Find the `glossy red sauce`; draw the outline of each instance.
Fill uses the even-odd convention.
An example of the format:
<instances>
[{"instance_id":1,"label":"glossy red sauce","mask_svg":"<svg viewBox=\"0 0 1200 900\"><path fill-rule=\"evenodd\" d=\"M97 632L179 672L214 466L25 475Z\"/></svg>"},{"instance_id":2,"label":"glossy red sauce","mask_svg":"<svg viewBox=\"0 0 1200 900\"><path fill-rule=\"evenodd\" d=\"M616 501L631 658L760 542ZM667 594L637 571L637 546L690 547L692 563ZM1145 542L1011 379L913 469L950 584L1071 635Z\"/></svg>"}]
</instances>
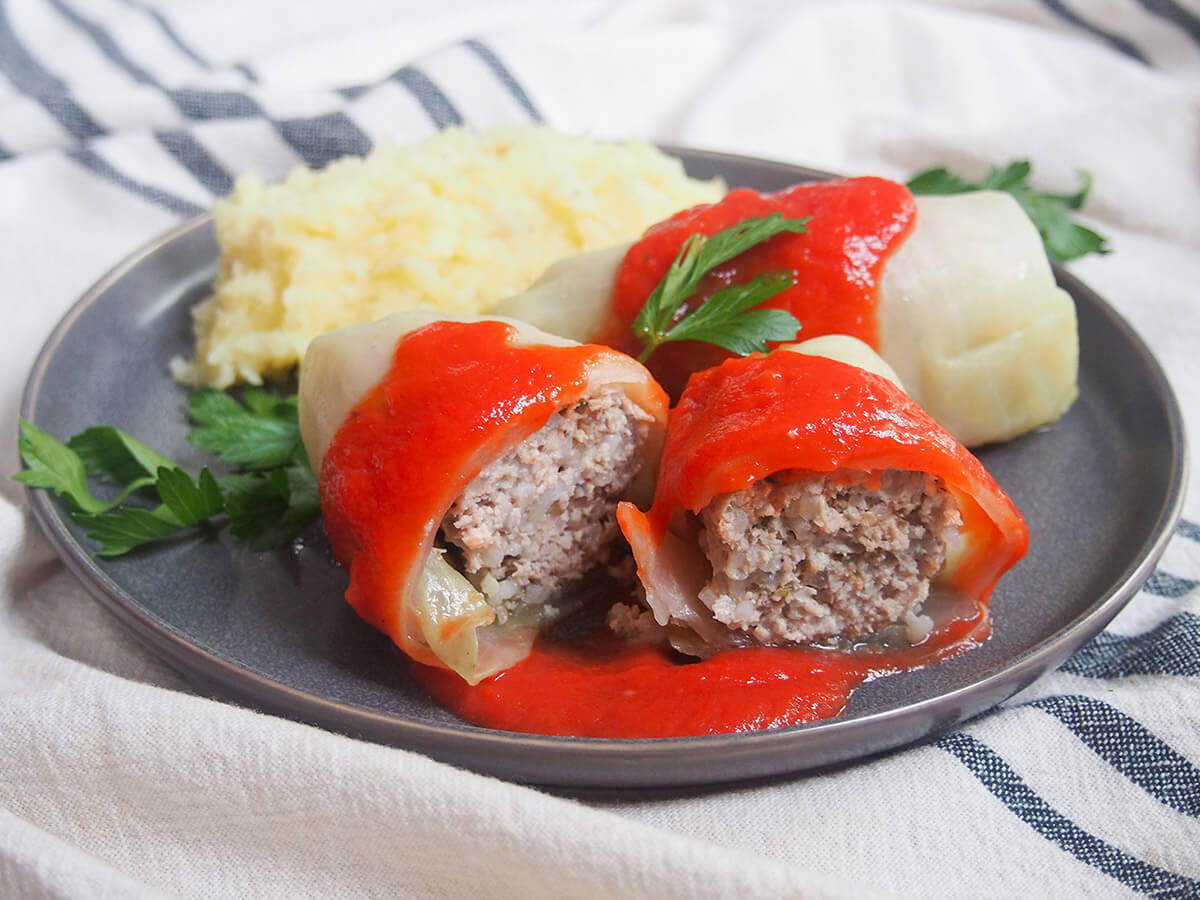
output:
<instances>
[{"instance_id":1,"label":"glossy red sauce","mask_svg":"<svg viewBox=\"0 0 1200 900\"><path fill-rule=\"evenodd\" d=\"M414 331L399 342L389 374L355 408L337 432L321 465L320 496L323 518L336 557L351 575L346 598L364 620L388 634L408 654L433 662L431 654L417 638L419 624L412 620L410 604L397 601L411 590L425 552L447 508L488 460L510 444L514 429L528 435L542 426L555 411L581 397L592 361L610 351L592 346L556 348L512 346L508 341L515 331L505 323L485 321L471 323L439 322Z\"/></svg>"},{"instance_id":2,"label":"glossy red sauce","mask_svg":"<svg viewBox=\"0 0 1200 900\"><path fill-rule=\"evenodd\" d=\"M828 334L849 334L878 348L877 283L886 257L904 240L915 220L915 203L906 186L880 178L867 177L798 185L770 195L746 189L733 190L719 202L686 210L652 227L627 253L617 274L614 290L614 314L622 327L605 342L635 356L642 350L628 328L690 234L711 235L745 219L778 213L795 218L809 217L806 234L780 234L713 271L704 281L696 295L680 309L680 317L703 303L712 292L730 284L747 282L761 273L791 272L797 283L761 306L789 310L802 324L796 341ZM711 344L681 342L661 346L647 363L651 371L672 397L679 397L690 373L719 364L731 354Z\"/></svg>"},{"instance_id":3,"label":"glossy red sauce","mask_svg":"<svg viewBox=\"0 0 1200 900\"><path fill-rule=\"evenodd\" d=\"M529 658L506 671L473 687L447 670L414 664L411 671L437 702L474 724L497 729L528 733L608 738L658 738L739 732L794 725L834 717L843 711L853 689L875 675L916 668L970 647L986 639L990 624L985 605L968 610L969 619L952 619L917 647L849 652L802 648L749 648L724 651L706 660L688 662L660 645L630 644L604 632L569 643L540 639Z\"/></svg>"},{"instance_id":4,"label":"glossy red sauce","mask_svg":"<svg viewBox=\"0 0 1200 900\"><path fill-rule=\"evenodd\" d=\"M659 596L656 584L671 585L674 561L663 540L681 510L697 513L717 495L744 489L760 479L777 473L859 471L874 475L891 468L931 473L951 491L963 517L964 546L938 579L939 589L947 590L970 619L945 622L919 647L848 654L803 649L729 650L676 674L662 661L638 660L647 683L645 720L665 720L640 722L636 714L605 710L623 731L668 728L673 735L759 728L753 723L792 724L839 713L853 688L871 675L919 666L987 635L987 599L997 579L1024 554L1029 540L1025 523L1013 504L978 461L888 380L834 360L785 352L730 360L693 376L671 417L654 504L647 514L622 503L617 516L632 546L651 607L671 611L677 589L666 587ZM652 698L676 677L687 687L667 700L668 710ZM707 684L718 684L733 699L710 701ZM689 715L704 723L702 731L684 731ZM546 726L561 727L553 713ZM604 710L600 697L587 699Z\"/></svg>"},{"instance_id":5,"label":"glossy red sauce","mask_svg":"<svg viewBox=\"0 0 1200 900\"><path fill-rule=\"evenodd\" d=\"M985 600L1001 575L1026 553L1029 532L1017 508L978 460L890 381L842 362L785 351L734 359L694 375L671 415L653 505L646 515L624 503L618 513L624 534L633 546L643 581L652 576L657 549L678 507L696 514L717 495L742 490L768 475L795 470L825 472L847 469L871 473L889 469L925 472L939 479L953 495L963 519L964 546L941 577L969 598Z\"/></svg>"}]
</instances>

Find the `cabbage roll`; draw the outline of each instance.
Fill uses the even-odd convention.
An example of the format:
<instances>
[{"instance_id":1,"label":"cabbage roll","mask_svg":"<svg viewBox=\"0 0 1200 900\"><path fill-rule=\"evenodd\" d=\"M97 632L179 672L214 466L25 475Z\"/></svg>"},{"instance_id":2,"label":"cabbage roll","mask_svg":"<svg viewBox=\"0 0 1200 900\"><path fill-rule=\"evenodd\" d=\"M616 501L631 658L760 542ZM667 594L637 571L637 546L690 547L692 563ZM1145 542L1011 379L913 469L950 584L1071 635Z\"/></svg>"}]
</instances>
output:
<instances>
[{"instance_id":1,"label":"cabbage roll","mask_svg":"<svg viewBox=\"0 0 1200 900\"><path fill-rule=\"evenodd\" d=\"M1019 511L976 459L902 392L889 368L864 344L852 338L825 338L735 360L694 375L671 415L654 502L646 514L631 503L621 503L617 517L633 549L652 620L679 650L702 657L729 647L819 644L847 647L876 638L921 643L939 620L979 618L977 634L987 635L986 602L995 583L1027 550L1028 532ZM638 629L638 617L620 609L611 621L618 632Z\"/></svg>"},{"instance_id":2,"label":"cabbage roll","mask_svg":"<svg viewBox=\"0 0 1200 900\"><path fill-rule=\"evenodd\" d=\"M1057 287L1037 231L1011 195L995 192L915 198L915 224L906 231L886 227L892 218L864 224L827 199L829 189L864 191L863 178L823 184L820 205L805 192L814 185L801 185L786 192L792 215L811 214L808 235L780 235L768 243L796 247L785 268L794 273L798 285L766 304L791 310L801 323L798 340L830 333L849 333L869 343L901 375L913 399L962 443L971 446L1009 439L1062 417L1077 395L1078 341L1074 306L1069 294ZM625 273L641 252L642 242L558 262L530 291L502 301L495 310L576 340L607 343L630 352L629 310L614 308L614 295L632 280ZM715 346L686 343L665 345L650 359L650 368L673 394L681 391L687 374L718 364L729 355ZM861 287L876 304L874 317L860 316L855 309L829 309L847 302L843 289ZM725 218L705 219L711 206L688 211L704 234L726 225ZM842 266L830 257L830 231L841 237ZM896 197L882 198L896 205L895 219L906 214ZM672 240L681 245L686 236L677 226ZM877 178L867 187L878 193Z\"/></svg>"},{"instance_id":3,"label":"cabbage roll","mask_svg":"<svg viewBox=\"0 0 1200 900\"><path fill-rule=\"evenodd\" d=\"M879 353L897 370L910 396L962 443L971 446L1009 439L1060 418L1077 398L1078 342L1076 316L1072 298L1056 284L1039 233L1010 194L992 191L918 198L917 226L884 267L879 296Z\"/></svg>"},{"instance_id":4,"label":"cabbage roll","mask_svg":"<svg viewBox=\"0 0 1200 900\"><path fill-rule=\"evenodd\" d=\"M537 632L563 614L563 591L620 551L615 509L618 500L648 501L667 417L667 397L642 365L608 347L580 345L510 319L449 319L437 313L409 312L329 333L313 341L300 367L300 427L306 450L318 476L322 513L335 555L351 576L346 598L363 619L387 633L404 652L419 662L451 669L472 685L527 656Z\"/></svg>"}]
</instances>

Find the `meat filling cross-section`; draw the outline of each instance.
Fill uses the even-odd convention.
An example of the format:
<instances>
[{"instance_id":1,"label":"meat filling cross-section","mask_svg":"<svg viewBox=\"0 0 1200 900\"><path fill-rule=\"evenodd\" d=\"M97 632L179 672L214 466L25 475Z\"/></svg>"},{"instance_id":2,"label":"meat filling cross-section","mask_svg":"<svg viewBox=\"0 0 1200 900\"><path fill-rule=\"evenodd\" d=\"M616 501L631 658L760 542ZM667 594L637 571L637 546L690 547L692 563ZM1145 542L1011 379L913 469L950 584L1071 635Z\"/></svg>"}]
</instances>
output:
<instances>
[{"instance_id":1,"label":"meat filling cross-section","mask_svg":"<svg viewBox=\"0 0 1200 900\"><path fill-rule=\"evenodd\" d=\"M450 507L441 525L445 541L460 549L466 577L485 595L501 623L523 606L548 602L562 587L606 560L618 532L615 509L642 467L640 449L649 432L651 418L619 389L608 388L555 413L544 427L485 467Z\"/></svg>"},{"instance_id":2,"label":"meat filling cross-section","mask_svg":"<svg viewBox=\"0 0 1200 900\"><path fill-rule=\"evenodd\" d=\"M893 623L913 622L929 594L930 584L944 566L948 546L954 547L963 520L951 496L937 480L924 473L890 469L882 472L784 473L758 481L745 490L718 496L701 512L700 545L712 566L712 578L699 595L717 621L762 643L779 644L815 641L831 637L870 635Z\"/></svg>"}]
</instances>

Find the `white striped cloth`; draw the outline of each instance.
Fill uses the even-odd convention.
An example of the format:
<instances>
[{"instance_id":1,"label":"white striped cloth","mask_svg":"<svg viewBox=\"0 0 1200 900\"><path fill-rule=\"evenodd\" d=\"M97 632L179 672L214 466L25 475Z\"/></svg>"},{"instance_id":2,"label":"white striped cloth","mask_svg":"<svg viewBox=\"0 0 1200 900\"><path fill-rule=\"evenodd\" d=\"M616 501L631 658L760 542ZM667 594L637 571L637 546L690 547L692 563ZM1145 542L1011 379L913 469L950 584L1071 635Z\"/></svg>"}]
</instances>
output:
<instances>
[{"instance_id":1,"label":"white striped cloth","mask_svg":"<svg viewBox=\"0 0 1200 900\"><path fill-rule=\"evenodd\" d=\"M1073 266L1135 325L1165 365L1196 435L1200 394L1200 12L1193 0L968 0L941 3L515 2L344 0L338 4L167 0L0 0L0 268L5 318L0 357L0 436L7 448L0 477L0 897L485 897L1200 896L1200 502L1189 496L1184 521L1152 579L1111 627L1061 668L995 711L930 744L824 774L662 798L581 801L556 797L197 696L118 627L58 563L27 515L24 493L6 477L16 470L15 423L23 382L39 345L76 296L120 257L221 195L243 169L276 178L296 164L319 165L387 139L408 142L447 125L543 120L559 128L758 154L839 171L903 177L935 163L981 172L988 164L1029 156L1045 185L1067 187L1077 166L1097 178L1088 213L1116 251Z\"/></svg>"}]
</instances>

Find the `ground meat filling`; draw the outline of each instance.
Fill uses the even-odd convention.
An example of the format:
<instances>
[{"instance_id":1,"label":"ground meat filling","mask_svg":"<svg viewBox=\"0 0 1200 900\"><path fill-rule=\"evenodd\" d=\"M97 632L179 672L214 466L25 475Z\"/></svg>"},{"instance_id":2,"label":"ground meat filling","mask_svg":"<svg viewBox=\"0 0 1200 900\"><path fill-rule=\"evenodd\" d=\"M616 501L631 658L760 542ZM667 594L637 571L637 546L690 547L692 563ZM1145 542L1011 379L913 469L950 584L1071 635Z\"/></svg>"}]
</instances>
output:
<instances>
[{"instance_id":1,"label":"ground meat filling","mask_svg":"<svg viewBox=\"0 0 1200 900\"><path fill-rule=\"evenodd\" d=\"M700 544L712 565L713 578L699 595L718 621L765 644L817 641L834 636L867 636L893 623L912 623L929 594L930 582L945 563L947 545L955 545L962 520L953 498L936 479L923 473L887 469L873 477L867 473L793 473L767 478L742 491L717 497L701 513Z\"/></svg>"},{"instance_id":2,"label":"ground meat filling","mask_svg":"<svg viewBox=\"0 0 1200 900\"><path fill-rule=\"evenodd\" d=\"M622 390L611 387L554 414L540 430L484 468L449 509L442 522L443 539L460 550L465 575L484 594L502 622L523 606L547 603L565 584L578 579L592 567L607 562L612 543L619 533L614 510L641 468L640 449L648 434L651 417L630 401Z\"/></svg>"}]
</instances>

